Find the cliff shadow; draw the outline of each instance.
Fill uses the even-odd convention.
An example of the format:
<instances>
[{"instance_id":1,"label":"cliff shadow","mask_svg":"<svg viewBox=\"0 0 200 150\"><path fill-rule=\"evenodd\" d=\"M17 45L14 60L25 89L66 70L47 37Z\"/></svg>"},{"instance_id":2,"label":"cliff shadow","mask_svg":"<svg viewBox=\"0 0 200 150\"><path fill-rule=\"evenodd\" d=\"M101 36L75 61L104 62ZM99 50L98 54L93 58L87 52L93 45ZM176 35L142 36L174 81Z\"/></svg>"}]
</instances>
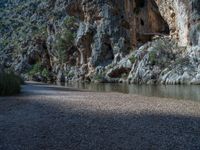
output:
<instances>
[{"instance_id":1,"label":"cliff shadow","mask_svg":"<svg viewBox=\"0 0 200 150\"><path fill-rule=\"evenodd\" d=\"M28 100L24 99L20 100L20 98L11 97L6 99L1 97L0 102L0 150L13 150L17 149L22 150L46 150L95 150L112 150L121 149L125 150L140 149L146 150L155 149L182 149L200 149L200 118L191 116L172 115L136 112L128 113L121 113L116 110L115 111L101 110L93 110L90 106L90 104L86 105L81 104L76 106L76 102L72 102L63 103L58 100L58 102L47 100L42 101L36 100L34 96Z\"/></svg>"}]
</instances>

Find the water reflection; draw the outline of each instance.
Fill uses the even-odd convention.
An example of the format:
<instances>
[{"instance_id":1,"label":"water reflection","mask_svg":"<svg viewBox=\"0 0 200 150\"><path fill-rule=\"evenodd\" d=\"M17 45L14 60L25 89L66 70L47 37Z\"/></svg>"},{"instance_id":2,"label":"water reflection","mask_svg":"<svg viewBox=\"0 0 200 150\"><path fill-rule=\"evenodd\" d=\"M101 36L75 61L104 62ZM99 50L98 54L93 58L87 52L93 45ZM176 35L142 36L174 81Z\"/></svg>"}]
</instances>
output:
<instances>
[{"instance_id":1,"label":"water reflection","mask_svg":"<svg viewBox=\"0 0 200 150\"><path fill-rule=\"evenodd\" d=\"M92 91L103 92L119 92L124 93L141 95L153 97L164 97L169 98L184 99L189 100L200 101L200 86L194 85L136 85L122 84L102 83L66 83L65 86L70 87L72 87L82 89L87 89Z\"/></svg>"}]
</instances>

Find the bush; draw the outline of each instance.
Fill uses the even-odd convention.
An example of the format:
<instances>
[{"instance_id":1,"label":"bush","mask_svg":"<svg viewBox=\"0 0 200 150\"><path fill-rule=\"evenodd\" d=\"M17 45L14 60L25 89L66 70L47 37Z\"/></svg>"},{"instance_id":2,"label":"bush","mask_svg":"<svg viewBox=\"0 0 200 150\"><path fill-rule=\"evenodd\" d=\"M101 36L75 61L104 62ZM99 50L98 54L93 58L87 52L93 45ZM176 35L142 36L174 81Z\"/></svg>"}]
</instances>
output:
<instances>
[{"instance_id":1,"label":"bush","mask_svg":"<svg viewBox=\"0 0 200 150\"><path fill-rule=\"evenodd\" d=\"M0 96L8 96L12 95L17 94L20 92L20 85L22 80L21 79L21 78L13 73L0 73Z\"/></svg>"},{"instance_id":2,"label":"bush","mask_svg":"<svg viewBox=\"0 0 200 150\"><path fill-rule=\"evenodd\" d=\"M29 76L32 76L37 74L37 73L41 74L42 72L42 67L40 63L35 63L37 64L34 64L32 68L28 73Z\"/></svg>"},{"instance_id":3,"label":"bush","mask_svg":"<svg viewBox=\"0 0 200 150\"><path fill-rule=\"evenodd\" d=\"M93 77L93 81L97 81L100 82L104 81L106 74L107 73L103 72L99 74L95 74Z\"/></svg>"},{"instance_id":4,"label":"bush","mask_svg":"<svg viewBox=\"0 0 200 150\"><path fill-rule=\"evenodd\" d=\"M132 62L130 63L135 63L136 59L136 57L137 56L133 55L129 57L129 60Z\"/></svg>"},{"instance_id":5,"label":"bush","mask_svg":"<svg viewBox=\"0 0 200 150\"><path fill-rule=\"evenodd\" d=\"M47 80L50 76L50 73L48 69L43 67L39 61L38 63L34 64L31 69L31 71L30 69L27 73L29 77L34 78L32 77L39 75L37 76L41 76Z\"/></svg>"},{"instance_id":6,"label":"bush","mask_svg":"<svg viewBox=\"0 0 200 150\"><path fill-rule=\"evenodd\" d=\"M162 37L164 38L161 38L155 41L153 47L156 51L159 51L173 53L175 51L179 51L179 48L176 42L175 41L168 38Z\"/></svg>"},{"instance_id":7,"label":"bush","mask_svg":"<svg viewBox=\"0 0 200 150\"><path fill-rule=\"evenodd\" d=\"M100 74L101 75L97 74L99 75L96 75L92 78L96 81L98 81L102 80L102 79L104 76Z\"/></svg>"},{"instance_id":8,"label":"bush","mask_svg":"<svg viewBox=\"0 0 200 150\"><path fill-rule=\"evenodd\" d=\"M41 74L43 77L48 78L49 76L49 71L45 68L44 68Z\"/></svg>"},{"instance_id":9,"label":"bush","mask_svg":"<svg viewBox=\"0 0 200 150\"><path fill-rule=\"evenodd\" d=\"M55 45L55 51L54 51L56 58L58 58L60 64L62 64L68 60L66 60L67 56L67 52L69 48L73 45L75 35L70 31L68 30L64 30L62 33L57 35L57 37Z\"/></svg>"},{"instance_id":10,"label":"bush","mask_svg":"<svg viewBox=\"0 0 200 150\"><path fill-rule=\"evenodd\" d=\"M64 19L63 23L66 28L71 28L76 27L76 23L75 25L76 20L75 17L66 17L68 18Z\"/></svg>"},{"instance_id":11,"label":"bush","mask_svg":"<svg viewBox=\"0 0 200 150\"><path fill-rule=\"evenodd\" d=\"M151 64L155 64L157 61L157 52L156 51L153 51L149 52L149 60Z\"/></svg>"},{"instance_id":12,"label":"bush","mask_svg":"<svg viewBox=\"0 0 200 150\"><path fill-rule=\"evenodd\" d=\"M122 75L121 73L121 78L126 79L127 79L128 75L128 73L123 73Z\"/></svg>"}]
</instances>

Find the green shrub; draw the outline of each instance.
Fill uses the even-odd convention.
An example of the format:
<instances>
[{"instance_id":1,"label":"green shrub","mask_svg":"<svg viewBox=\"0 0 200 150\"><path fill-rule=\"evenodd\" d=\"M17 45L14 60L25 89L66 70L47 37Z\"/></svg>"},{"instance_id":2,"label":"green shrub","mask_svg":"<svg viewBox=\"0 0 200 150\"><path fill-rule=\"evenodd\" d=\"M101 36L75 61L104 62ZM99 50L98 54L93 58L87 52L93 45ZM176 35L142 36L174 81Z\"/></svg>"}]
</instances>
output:
<instances>
[{"instance_id":1,"label":"green shrub","mask_svg":"<svg viewBox=\"0 0 200 150\"><path fill-rule=\"evenodd\" d=\"M159 51L173 53L173 51L178 50L179 50L179 48L176 42L176 41L166 38L161 38L157 40L154 42L153 48L157 51Z\"/></svg>"},{"instance_id":2,"label":"green shrub","mask_svg":"<svg viewBox=\"0 0 200 150\"><path fill-rule=\"evenodd\" d=\"M72 78L76 75L75 74L74 72L69 72L67 76L67 77Z\"/></svg>"},{"instance_id":3,"label":"green shrub","mask_svg":"<svg viewBox=\"0 0 200 150\"><path fill-rule=\"evenodd\" d=\"M0 96L7 96L17 94L20 92L20 85L22 81L21 78L13 73L0 73Z\"/></svg>"},{"instance_id":4,"label":"green shrub","mask_svg":"<svg viewBox=\"0 0 200 150\"><path fill-rule=\"evenodd\" d=\"M53 54L57 57L55 58L58 58L60 64L62 64L68 60L66 60L67 56L67 52L68 50L73 44L75 36L74 35L71 31L67 30L64 30L62 33L57 35L56 40L57 38L55 45L55 52L54 50L55 54Z\"/></svg>"},{"instance_id":5,"label":"green shrub","mask_svg":"<svg viewBox=\"0 0 200 150\"><path fill-rule=\"evenodd\" d=\"M76 21L75 17L67 17L63 22L63 23L66 28L70 28L75 27L75 23Z\"/></svg>"},{"instance_id":6,"label":"green shrub","mask_svg":"<svg viewBox=\"0 0 200 150\"><path fill-rule=\"evenodd\" d=\"M129 57L129 60L133 63L135 63L136 59L135 55L133 55Z\"/></svg>"},{"instance_id":7,"label":"green shrub","mask_svg":"<svg viewBox=\"0 0 200 150\"><path fill-rule=\"evenodd\" d=\"M39 61L38 63L34 64L31 69L27 72L27 76L28 74L29 78L33 78L35 76L41 76L46 80L50 79L50 73L48 69L43 66L42 65Z\"/></svg>"},{"instance_id":8,"label":"green shrub","mask_svg":"<svg viewBox=\"0 0 200 150\"><path fill-rule=\"evenodd\" d=\"M43 69L40 63L35 63L37 64L34 64L32 68L28 73L28 75L32 76L38 73L40 73L41 74Z\"/></svg>"},{"instance_id":9,"label":"green shrub","mask_svg":"<svg viewBox=\"0 0 200 150\"><path fill-rule=\"evenodd\" d=\"M152 63L150 64L155 64L157 60L157 52L156 51L152 51L150 52L149 53L149 61Z\"/></svg>"},{"instance_id":10,"label":"green shrub","mask_svg":"<svg viewBox=\"0 0 200 150\"><path fill-rule=\"evenodd\" d=\"M101 75L97 74L99 75L96 75L92 78L97 81L103 80L101 79L105 76Z\"/></svg>"},{"instance_id":11,"label":"green shrub","mask_svg":"<svg viewBox=\"0 0 200 150\"><path fill-rule=\"evenodd\" d=\"M49 76L49 71L45 68L44 68L41 74L43 77L48 78Z\"/></svg>"},{"instance_id":12,"label":"green shrub","mask_svg":"<svg viewBox=\"0 0 200 150\"><path fill-rule=\"evenodd\" d=\"M123 73L122 75L121 73L121 78L126 79L128 77L128 73Z\"/></svg>"},{"instance_id":13,"label":"green shrub","mask_svg":"<svg viewBox=\"0 0 200 150\"><path fill-rule=\"evenodd\" d=\"M93 78L94 81L100 81L104 80L104 79L106 75L105 71L104 73L103 71L102 73L94 75Z\"/></svg>"}]
</instances>

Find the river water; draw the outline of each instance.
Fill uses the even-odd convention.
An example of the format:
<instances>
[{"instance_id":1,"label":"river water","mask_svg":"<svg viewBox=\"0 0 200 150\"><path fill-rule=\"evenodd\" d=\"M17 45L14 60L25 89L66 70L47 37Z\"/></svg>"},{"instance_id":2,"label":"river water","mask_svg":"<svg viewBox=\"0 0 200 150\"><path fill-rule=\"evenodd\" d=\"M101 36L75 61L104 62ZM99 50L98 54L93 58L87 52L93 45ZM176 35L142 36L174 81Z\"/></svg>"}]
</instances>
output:
<instances>
[{"instance_id":1,"label":"river water","mask_svg":"<svg viewBox=\"0 0 200 150\"><path fill-rule=\"evenodd\" d=\"M65 85L64 86L82 89L86 89L91 91L102 92L118 92L130 94L135 94L144 96L155 97L171 98L198 101L200 102L200 86L198 85L136 85L126 84L106 83L79 83L75 82L77 83L65 83Z\"/></svg>"}]
</instances>

